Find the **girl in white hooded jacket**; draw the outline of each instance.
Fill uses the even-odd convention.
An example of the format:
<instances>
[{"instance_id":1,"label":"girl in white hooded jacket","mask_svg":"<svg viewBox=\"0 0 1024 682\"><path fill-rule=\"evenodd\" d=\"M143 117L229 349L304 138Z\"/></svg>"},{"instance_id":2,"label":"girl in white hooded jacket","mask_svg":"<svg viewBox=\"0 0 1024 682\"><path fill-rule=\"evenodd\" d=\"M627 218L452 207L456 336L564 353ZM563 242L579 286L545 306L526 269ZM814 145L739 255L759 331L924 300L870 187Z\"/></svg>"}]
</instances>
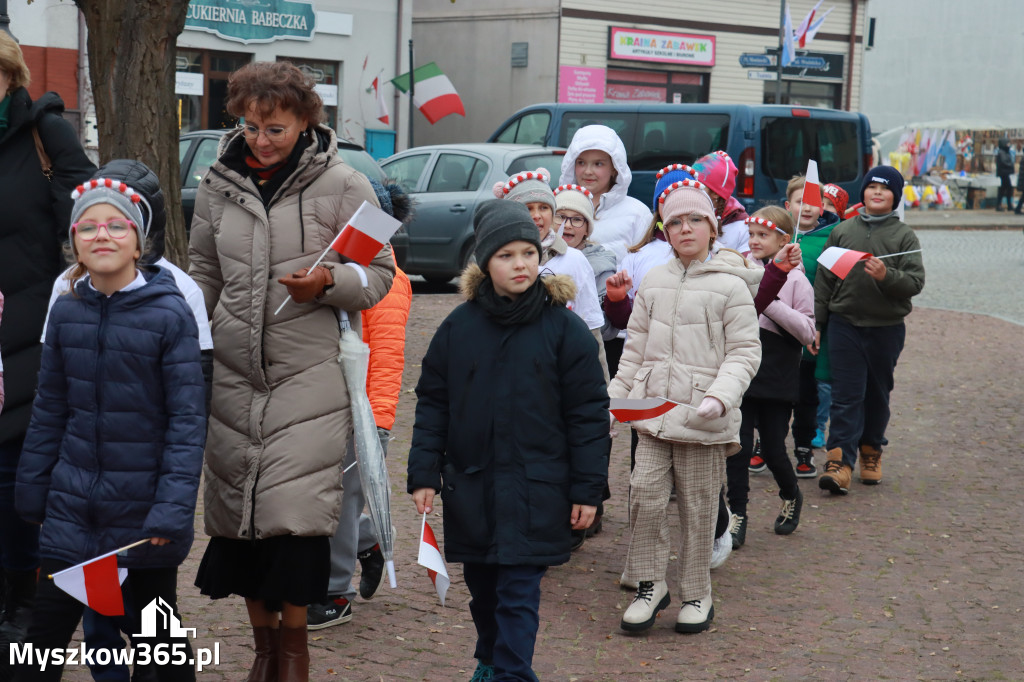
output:
<instances>
[{"instance_id":1,"label":"girl in white hooded jacket","mask_svg":"<svg viewBox=\"0 0 1024 682\"><path fill-rule=\"evenodd\" d=\"M754 299L763 272L731 249L711 254L717 226L713 204L703 185L693 179L672 183L659 198L666 233L676 258L649 271L638 291L628 325L628 338L616 375L609 387L610 398L661 398L677 403L667 414L632 423L639 435L635 467L631 475L630 517L632 530L624 578L639 585L633 601L622 617L621 628L634 633L651 628L658 612L670 604L666 575L671 545L665 516L674 481L683 540L679 555L681 607L674 627L678 633L700 632L709 628L714 615L711 594L710 567L718 498L727 456L739 449L740 402L760 363L761 348Z\"/></svg>"},{"instance_id":2,"label":"girl in white hooded jacket","mask_svg":"<svg viewBox=\"0 0 1024 682\"><path fill-rule=\"evenodd\" d=\"M575 183L586 187L593 195L595 218L591 239L614 252L618 263L622 261L628 248L640 241L652 219L651 212L644 203L627 195L632 176L626 161L626 149L615 131L605 125L589 125L578 130L572 138L562 162L559 185Z\"/></svg>"}]
</instances>

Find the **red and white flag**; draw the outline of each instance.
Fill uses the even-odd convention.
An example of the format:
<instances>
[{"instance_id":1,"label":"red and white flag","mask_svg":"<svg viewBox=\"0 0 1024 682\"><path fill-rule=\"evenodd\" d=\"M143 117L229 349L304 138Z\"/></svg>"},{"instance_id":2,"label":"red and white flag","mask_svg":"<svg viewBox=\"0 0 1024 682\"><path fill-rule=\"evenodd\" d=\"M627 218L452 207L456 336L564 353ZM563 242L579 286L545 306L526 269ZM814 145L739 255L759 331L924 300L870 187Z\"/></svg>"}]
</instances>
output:
<instances>
[{"instance_id":1,"label":"red and white flag","mask_svg":"<svg viewBox=\"0 0 1024 682\"><path fill-rule=\"evenodd\" d=\"M811 28L817 10L821 5L823 0L819 0L809 13L803 20L796 31L796 40L798 47L805 48L810 39L813 39L813 33L809 38L808 34ZM815 28L815 33L817 32L817 28Z\"/></svg>"},{"instance_id":2,"label":"red and white flag","mask_svg":"<svg viewBox=\"0 0 1024 682\"><path fill-rule=\"evenodd\" d=\"M378 119L385 124L389 124L389 114L384 96L381 90L380 85L382 81L383 71L373 80L372 85L375 93L376 103L376 115Z\"/></svg>"},{"instance_id":3,"label":"red and white flag","mask_svg":"<svg viewBox=\"0 0 1024 682\"><path fill-rule=\"evenodd\" d=\"M117 555L123 548L55 573L51 576L56 586L98 613L108 616L120 616L125 614L121 586L127 575L127 569L117 567Z\"/></svg>"},{"instance_id":4,"label":"red and white flag","mask_svg":"<svg viewBox=\"0 0 1024 682\"><path fill-rule=\"evenodd\" d=\"M330 248L342 255L364 266L368 266L400 226L401 222L365 200L331 244Z\"/></svg>"},{"instance_id":5,"label":"red and white flag","mask_svg":"<svg viewBox=\"0 0 1024 682\"><path fill-rule=\"evenodd\" d=\"M445 563L433 532L426 520L426 514L424 514L422 531L417 562L428 570L428 574L434 586L443 607L450 582Z\"/></svg>"},{"instance_id":6,"label":"red and white flag","mask_svg":"<svg viewBox=\"0 0 1024 682\"><path fill-rule=\"evenodd\" d=\"M841 279L845 279L856 263L871 258L873 254L843 248L841 247L832 246L825 249L823 253L818 257L817 262L832 272Z\"/></svg>"},{"instance_id":7,"label":"red and white flag","mask_svg":"<svg viewBox=\"0 0 1024 682\"><path fill-rule=\"evenodd\" d=\"M808 163L802 200L803 204L817 207L820 212L823 207L820 182L819 180L817 164L815 160L811 159Z\"/></svg>"},{"instance_id":8,"label":"red and white flag","mask_svg":"<svg viewBox=\"0 0 1024 682\"><path fill-rule=\"evenodd\" d=\"M654 418L662 415L675 407L677 403L661 398L647 398L643 399L610 399L610 410L617 420L622 423Z\"/></svg>"}]
</instances>

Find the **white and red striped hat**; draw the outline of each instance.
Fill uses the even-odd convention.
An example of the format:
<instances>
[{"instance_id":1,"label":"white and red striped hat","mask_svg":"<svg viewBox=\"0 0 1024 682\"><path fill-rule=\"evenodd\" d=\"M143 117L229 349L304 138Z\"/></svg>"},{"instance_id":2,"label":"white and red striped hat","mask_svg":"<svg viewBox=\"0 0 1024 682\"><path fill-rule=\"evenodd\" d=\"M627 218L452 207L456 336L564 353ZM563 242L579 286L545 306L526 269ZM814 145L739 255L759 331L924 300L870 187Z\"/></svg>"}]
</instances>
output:
<instances>
[{"instance_id":1,"label":"white and red striped hat","mask_svg":"<svg viewBox=\"0 0 1024 682\"><path fill-rule=\"evenodd\" d=\"M499 199L509 199L524 204L537 202L549 205L554 213L556 206L554 196L550 186L550 172L543 168L537 170L520 172L508 178L504 183L498 182L493 187L494 195Z\"/></svg>"},{"instance_id":2,"label":"white and red striped hat","mask_svg":"<svg viewBox=\"0 0 1024 682\"><path fill-rule=\"evenodd\" d=\"M587 235L592 234L594 219L593 194L589 189L577 184L565 184L557 187L554 191L556 210L566 209L574 211L582 215L587 220Z\"/></svg>"},{"instance_id":3,"label":"white and red striped hat","mask_svg":"<svg viewBox=\"0 0 1024 682\"><path fill-rule=\"evenodd\" d=\"M145 241L150 229L141 207L145 206L147 216L153 214L145 198L133 188L120 180L105 178L93 178L77 186L70 195L74 202L71 213L71 225L77 223L81 216L89 207L100 204L110 204L116 208L137 226L140 244ZM69 241L74 239L69 225Z\"/></svg>"}]
</instances>

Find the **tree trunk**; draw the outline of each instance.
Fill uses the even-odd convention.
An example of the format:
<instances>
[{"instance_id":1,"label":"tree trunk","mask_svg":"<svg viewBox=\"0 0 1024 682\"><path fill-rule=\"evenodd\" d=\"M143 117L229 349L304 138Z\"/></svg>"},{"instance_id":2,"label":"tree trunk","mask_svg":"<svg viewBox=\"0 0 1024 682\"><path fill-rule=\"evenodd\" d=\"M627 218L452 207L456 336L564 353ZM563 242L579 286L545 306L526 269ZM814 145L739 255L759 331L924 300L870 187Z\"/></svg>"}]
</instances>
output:
<instances>
[{"instance_id":1,"label":"tree trunk","mask_svg":"<svg viewBox=\"0 0 1024 682\"><path fill-rule=\"evenodd\" d=\"M178 147L179 126L174 88L175 78L176 39L183 30L189 0L74 0L84 15L88 31L89 68L96 111L101 164L116 158L136 159L145 163L159 176L165 197L167 217L165 248L165 256L180 267L187 268L187 242L181 205Z\"/></svg>"}]
</instances>

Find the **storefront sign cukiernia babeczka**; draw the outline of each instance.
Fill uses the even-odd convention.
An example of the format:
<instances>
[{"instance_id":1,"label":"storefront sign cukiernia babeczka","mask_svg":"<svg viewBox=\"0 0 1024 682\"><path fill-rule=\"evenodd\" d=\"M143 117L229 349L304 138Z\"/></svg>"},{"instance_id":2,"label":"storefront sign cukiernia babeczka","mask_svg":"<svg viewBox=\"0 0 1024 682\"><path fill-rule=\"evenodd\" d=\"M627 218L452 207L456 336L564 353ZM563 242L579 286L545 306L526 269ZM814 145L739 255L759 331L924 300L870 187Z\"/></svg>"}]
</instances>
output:
<instances>
[{"instance_id":1,"label":"storefront sign cukiernia babeczka","mask_svg":"<svg viewBox=\"0 0 1024 682\"><path fill-rule=\"evenodd\" d=\"M246 43L270 42L283 39L300 40L311 40L314 34L316 15L312 2L293 0L192 0L189 5L184 29L212 32L224 39Z\"/></svg>"}]
</instances>

